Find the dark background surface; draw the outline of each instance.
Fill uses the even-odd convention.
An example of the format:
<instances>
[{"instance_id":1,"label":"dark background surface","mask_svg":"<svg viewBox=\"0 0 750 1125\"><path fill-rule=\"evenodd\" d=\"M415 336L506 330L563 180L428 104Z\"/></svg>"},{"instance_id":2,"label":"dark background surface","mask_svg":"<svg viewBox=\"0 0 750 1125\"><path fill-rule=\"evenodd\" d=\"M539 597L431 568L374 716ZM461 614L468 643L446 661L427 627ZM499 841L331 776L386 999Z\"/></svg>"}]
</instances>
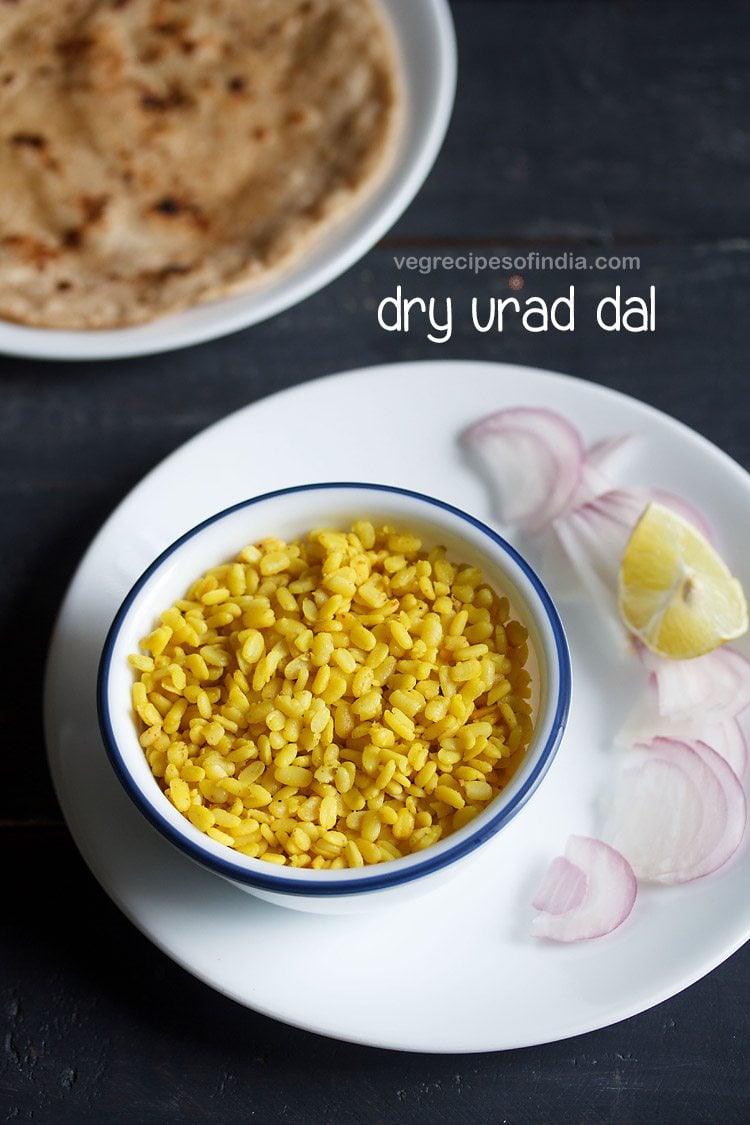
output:
<instances>
[{"instance_id":1,"label":"dark background surface","mask_svg":"<svg viewBox=\"0 0 750 1125\"><path fill-rule=\"evenodd\" d=\"M2 898L0 914L0 1112L4 1119L44 1122L177 1121L504 1123L744 1122L750 1119L750 946L686 992L629 1021L565 1042L510 1052L465 1056L409 1055L351 1046L287 1028L216 995L153 948L116 910L79 859L56 805L44 760L40 695L44 656L55 613L78 559L105 516L144 473L191 435L240 405L330 372L398 359L460 357L513 361L562 370L629 393L688 423L748 467L748 301L750 297L750 6L745 3L552 3L455 0L460 72L456 109L445 147L426 186L390 235L347 275L296 308L245 332L176 354L110 363L54 364L0 357L0 613L4 670L0 697ZM427 279L396 272L393 255L458 251L638 254L640 272L524 273L527 294L557 296L572 282L586 307L621 283L626 294L657 288L657 329L653 335L604 334L584 317L573 334L475 334L463 323L445 346L380 330L375 305L401 281L413 291L465 301L470 295L507 294L505 277L440 272Z\"/></svg>"}]
</instances>

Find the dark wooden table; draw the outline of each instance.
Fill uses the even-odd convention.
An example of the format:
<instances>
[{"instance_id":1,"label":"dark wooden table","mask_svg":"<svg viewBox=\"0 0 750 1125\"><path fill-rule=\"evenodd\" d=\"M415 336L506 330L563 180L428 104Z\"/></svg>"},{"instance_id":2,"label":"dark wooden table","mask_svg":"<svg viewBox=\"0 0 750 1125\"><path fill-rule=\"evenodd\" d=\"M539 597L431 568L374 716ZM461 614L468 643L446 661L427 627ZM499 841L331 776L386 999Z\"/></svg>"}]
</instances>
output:
<instances>
[{"instance_id":1,"label":"dark wooden table","mask_svg":"<svg viewBox=\"0 0 750 1125\"><path fill-rule=\"evenodd\" d=\"M113 363L59 364L0 359L0 580L4 668L0 720L0 839L2 846L0 1111L4 1120L47 1122L241 1121L319 1123L433 1122L506 1123L744 1122L750 1119L750 946L686 992L633 1019L579 1038L538 1048L470 1056L409 1055L351 1046L288 1028L217 996L154 949L113 906L78 857L56 805L45 764L40 695L44 657L54 615L81 553L108 512L144 473L188 437L240 405L329 372L390 360L449 356L513 361L558 369L629 393L688 423L746 466L750 463L748 380L750 273L750 7L746 3L455 2L461 71L456 109L446 145L425 188L391 234L344 277L295 309L242 333L180 353ZM557 295L571 282L589 305L620 282L626 294L657 289L657 331L638 335L604 333L584 318L574 333L479 335L462 323L446 345L382 332L375 321L375 304L401 280L426 293L458 299L508 291L506 277L449 272L403 279L393 255L460 250L487 253L582 253L639 256L639 271L525 272L526 294Z\"/></svg>"}]
</instances>

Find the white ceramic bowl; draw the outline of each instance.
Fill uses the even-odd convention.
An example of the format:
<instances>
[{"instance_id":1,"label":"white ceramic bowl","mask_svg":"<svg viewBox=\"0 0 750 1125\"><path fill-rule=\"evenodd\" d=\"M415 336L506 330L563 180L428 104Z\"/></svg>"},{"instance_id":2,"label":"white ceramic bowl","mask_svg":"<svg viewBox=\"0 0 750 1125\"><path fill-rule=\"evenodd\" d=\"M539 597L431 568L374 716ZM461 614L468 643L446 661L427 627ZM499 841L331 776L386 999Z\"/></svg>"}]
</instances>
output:
<instances>
[{"instance_id":1,"label":"white ceramic bowl","mask_svg":"<svg viewBox=\"0 0 750 1125\"><path fill-rule=\"evenodd\" d=\"M99 672L98 702L101 731L114 769L134 803L163 836L191 858L245 890L274 903L308 911L340 913L366 910L429 890L453 874L526 804L550 765L565 726L570 700L570 662L565 636L557 611L541 582L517 551L488 527L455 507L417 493L380 484L312 484L280 490L238 504L204 521L170 546L143 574L124 601L105 641ZM443 544L450 558L479 567L490 584L510 597L513 612L528 626L535 730L524 760L505 789L469 824L426 850L387 863L356 869L317 871L272 865L235 852L198 831L166 798L152 774L139 742L131 708L132 671L127 662L128 653L137 651L140 638L152 630L160 612L181 597L200 573L233 557L245 545L271 535L296 539L318 525L345 528L361 517L418 531L427 546Z\"/></svg>"},{"instance_id":2,"label":"white ceramic bowl","mask_svg":"<svg viewBox=\"0 0 750 1125\"><path fill-rule=\"evenodd\" d=\"M262 321L294 305L339 276L369 250L397 220L421 187L440 149L452 110L456 75L456 47L447 0L380 0L391 22L400 55L404 86L405 115L397 153L383 182L355 210L321 237L308 252L264 285L235 296L195 306L144 325L112 330L67 331L27 327L0 320L0 353L56 360L108 359L158 353L213 339Z\"/></svg>"}]
</instances>

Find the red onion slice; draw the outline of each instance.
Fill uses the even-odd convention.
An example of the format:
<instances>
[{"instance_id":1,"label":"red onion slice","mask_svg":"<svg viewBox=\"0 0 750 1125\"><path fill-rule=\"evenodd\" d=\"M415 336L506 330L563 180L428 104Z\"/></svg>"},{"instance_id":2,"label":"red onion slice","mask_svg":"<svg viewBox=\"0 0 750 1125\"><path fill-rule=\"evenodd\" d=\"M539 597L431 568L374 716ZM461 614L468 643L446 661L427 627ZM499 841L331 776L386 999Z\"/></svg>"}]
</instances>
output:
<instances>
[{"instance_id":1,"label":"red onion slice","mask_svg":"<svg viewBox=\"0 0 750 1125\"><path fill-rule=\"evenodd\" d=\"M627 747L650 742L657 737L665 737L680 741L699 740L714 749L728 764L739 779L745 775L748 763L748 746L744 731L736 718L731 716L719 716L699 711L676 717L665 717L660 714L654 676L650 676L646 689L629 714L615 739L616 744Z\"/></svg>"},{"instance_id":2,"label":"red onion slice","mask_svg":"<svg viewBox=\"0 0 750 1125\"><path fill-rule=\"evenodd\" d=\"M656 656L644 648L639 649L640 658L654 676L660 716L672 718L688 718L695 715L710 716L713 720L737 716L750 705L750 661L735 649L723 645L706 655L683 661L670 660Z\"/></svg>"},{"instance_id":3,"label":"red onion slice","mask_svg":"<svg viewBox=\"0 0 750 1125\"><path fill-rule=\"evenodd\" d=\"M585 872L578 866L563 856L557 856L552 862L532 902L533 907L537 910L553 914L563 914L578 907L582 902L586 894L588 882Z\"/></svg>"},{"instance_id":4,"label":"red onion slice","mask_svg":"<svg viewBox=\"0 0 750 1125\"><path fill-rule=\"evenodd\" d=\"M543 408L518 407L499 411L476 422L466 431L464 438L470 448L477 454L494 490L503 522L520 525L530 532L539 531L567 506L579 482L584 454L580 437L576 429L558 414Z\"/></svg>"},{"instance_id":5,"label":"red onion slice","mask_svg":"<svg viewBox=\"0 0 750 1125\"><path fill-rule=\"evenodd\" d=\"M696 528L711 543L715 545L715 537L711 528L702 513L691 503L682 497L668 491L658 488L648 490L650 500L661 504L669 508L674 512Z\"/></svg>"},{"instance_id":6,"label":"red onion slice","mask_svg":"<svg viewBox=\"0 0 750 1125\"><path fill-rule=\"evenodd\" d=\"M660 883L681 883L709 874L727 861L739 845L746 824L746 804L743 789L733 771L715 751L701 743L658 738L646 745L635 747L631 754L637 755L639 764L623 771L610 807L606 837L628 860L639 879Z\"/></svg>"},{"instance_id":7,"label":"red onion slice","mask_svg":"<svg viewBox=\"0 0 750 1125\"><path fill-rule=\"evenodd\" d=\"M617 475L616 471L619 467L623 459L623 452L631 449L640 439L634 434L624 434L599 440L591 445L586 451L586 458L589 463L610 479Z\"/></svg>"},{"instance_id":8,"label":"red onion slice","mask_svg":"<svg viewBox=\"0 0 750 1125\"><path fill-rule=\"evenodd\" d=\"M564 942L583 940L603 936L618 927L629 915L636 899L637 883L631 867L620 853L601 840L573 835L567 842L564 856L554 860L534 900L534 906L542 911L533 919L531 930L533 936ZM557 909L566 898L572 903L566 910ZM585 893L579 895L582 884Z\"/></svg>"},{"instance_id":9,"label":"red onion slice","mask_svg":"<svg viewBox=\"0 0 750 1125\"><path fill-rule=\"evenodd\" d=\"M618 638L624 638L625 632L617 608L617 597L620 560L632 530L648 502L642 491L618 489L608 491L592 500L564 513L553 522L553 530L579 579Z\"/></svg>"},{"instance_id":10,"label":"red onion slice","mask_svg":"<svg viewBox=\"0 0 750 1125\"><path fill-rule=\"evenodd\" d=\"M569 506L574 507L592 500L611 489L619 467L623 459L623 452L629 449L637 440L633 434L626 434L600 440L589 447L586 451L582 467L581 480Z\"/></svg>"},{"instance_id":11,"label":"red onion slice","mask_svg":"<svg viewBox=\"0 0 750 1125\"><path fill-rule=\"evenodd\" d=\"M619 562L633 527L649 502L642 491L614 488L561 515L554 523L554 528L569 557L583 578L593 574L608 588L616 591Z\"/></svg>"},{"instance_id":12,"label":"red onion slice","mask_svg":"<svg viewBox=\"0 0 750 1125\"><path fill-rule=\"evenodd\" d=\"M727 763L731 767L738 778L743 778L747 771L749 754L747 738L737 718L729 717L714 723L706 723L702 729L698 732L697 737L716 751Z\"/></svg>"},{"instance_id":13,"label":"red onion slice","mask_svg":"<svg viewBox=\"0 0 750 1125\"><path fill-rule=\"evenodd\" d=\"M704 859L702 874L708 874L717 870L727 862L739 847L744 835L747 819L747 803L744 790L735 772L726 761L712 747L699 740L690 743L691 747L713 771L722 786L727 802L727 813L723 828L723 832L713 852Z\"/></svg>"},{"instance_id":14,"label":"red onion slice","mask_svg":"<svg viewBox=\"0 0 750 1125\"><path fill-rule=\"evenodd\" d=\"M581 582L578 571L573 565L557 533L555 521L547 530L542 542L542 548L539 560L539 576L554 596L560 599L572 599L580 596Z\"/></svg>"}]
</instances>

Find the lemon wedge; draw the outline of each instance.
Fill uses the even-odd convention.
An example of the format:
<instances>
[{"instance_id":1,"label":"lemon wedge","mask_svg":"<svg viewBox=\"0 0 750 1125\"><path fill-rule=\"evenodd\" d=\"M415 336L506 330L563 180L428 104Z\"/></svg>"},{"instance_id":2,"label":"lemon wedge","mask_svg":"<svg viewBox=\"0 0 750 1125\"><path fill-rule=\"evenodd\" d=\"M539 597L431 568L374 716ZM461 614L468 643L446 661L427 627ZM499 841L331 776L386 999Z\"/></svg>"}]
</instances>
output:
<instances>
[{"instance_id":1,"label":"lemon wedge","mask_svg":"<svg viewBox=\"0 0 750 1125\"><path fill-rule=\"evenodd\" d=\"M652 652L675 659L698 657L745 633L748 628L748 610L742 587L712 546L692 524L662 504L650 503L632 532L622 557L619 578L619 609L625 624Z\"/></svg>"}]
</instances>

